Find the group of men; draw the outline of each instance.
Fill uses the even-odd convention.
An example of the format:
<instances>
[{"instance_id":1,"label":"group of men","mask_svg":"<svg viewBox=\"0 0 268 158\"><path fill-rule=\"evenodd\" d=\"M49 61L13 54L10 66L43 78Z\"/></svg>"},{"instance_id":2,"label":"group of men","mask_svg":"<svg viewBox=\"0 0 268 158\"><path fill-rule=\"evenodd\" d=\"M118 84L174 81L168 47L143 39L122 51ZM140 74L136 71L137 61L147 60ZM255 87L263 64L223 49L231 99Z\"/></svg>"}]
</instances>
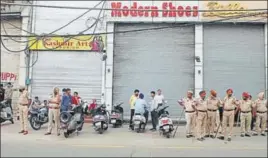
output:
<instances>
[{"instance_id":1,"label":"group of men","mask_svg":"<svg viewBox=\"0 0 268 158\"><path fill-rule=\"evenodd\" d=\"M0 101L7 100L7 101L10 105L12 105L12 103L13 91L16 89L13 89L13 86L9 81L6 86L6 88L4 88L3 84L0 84ZM13 111L12 106L11 106L10 107L13 114Z\"/></svg>"},{"instance_id":2,"label":"group of men","mask_svg":"<svg viewBox=\"0 0 268 158\"><path fill-rule=\"evenodd\" d=\"M161 90L159 88L156 95L155 91L151 91L151 100L150 104L146 104L148 103L144 100L144 94L140 93L139 90L135 90L129 101L131 111L130 112L130 121L129 128L133 130L133 115L134 117L135 113L139 113L144 115L146 119L146 125L147 123L149 114L149 110L151 112L151 116L153 128L149 130L154 131L156 131L156 129L158 122L158 115L157 111L156 111L158 107L163 105L164 103L164 95L163 95Z\"/></svg>"},{"instance_id":3,"label":"group of men","mask_svg":"<svg viewBox=\"0 0 268 158\"><path fill-rule=\"evenodd\" d=\"M258 99L253 102L250 98L250 94L245 91L242 95L242 100L237 100L233 95L233 90L229 88L226 92L226 95L223 100L217 98L217 93L215 90L211 90L208 98L206 100L206 92L202 90L199 94L199 98L194 99L192 90L187 92L187 97L182 99L177 102L184 107L185 111L185 115L187 123L186 128L187 135L185 136L188 138L192 137L196 137L198 141L203 141L207 137L215 137L214 132L218 133L220 129L222 134L219 138L223 140L227 139L228 141L232 141L231 140L235 118L235 114L237 114L237 112L240 117L241 123L241 137L245 136L250 137L250 129L252 119L252 115L256 117L255 131L253 135L262 134L260 135L265 136L265 131L267 120L267 108L268 104L264 97L264 92L258 93ZM222 116L222 120L220 117L219 107L223 109ZM229 124L229 130L227 128Z\"/></svg>"}]
</instances>

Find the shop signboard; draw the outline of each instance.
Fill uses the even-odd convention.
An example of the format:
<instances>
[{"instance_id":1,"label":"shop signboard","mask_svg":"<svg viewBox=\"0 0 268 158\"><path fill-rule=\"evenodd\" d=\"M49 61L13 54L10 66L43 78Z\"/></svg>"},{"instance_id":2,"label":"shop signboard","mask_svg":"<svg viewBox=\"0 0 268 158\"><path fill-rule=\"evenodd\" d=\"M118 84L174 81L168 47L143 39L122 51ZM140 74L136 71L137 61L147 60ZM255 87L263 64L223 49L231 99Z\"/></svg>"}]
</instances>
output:
<instances>
[{"instance_id":1,"label":"shop signboard","mask_svg":"<svg viewBox=\"0 0 268 158\"><path fill-rule=\"evenodd\" d=\"M16 81L17 79L17 75L15 73L11 72L1 72L1 83L10 82L12 83Z\"/></svg>"},{"instance_id":2,"label":"shop signboard","mask_svg":"<svg viewBox=\"0 0 268 158\"><path fill-rule=\"evenodd\" d=\"M84 35L86 36L66 37L48 37L36 39L38 38L34 37L29 38L29 44L28 42L29 50L50 51L48 50L55 51L101 51L105 50L106 44L106 35Z\"/></svg>"},{"instance_id":3,"label":"shop signboard","mask_svg":"<svg viewBox=\"0 0 268 158\"><path fill-rule=\"evenodd\" d=\"M108 4L109 9L108 14L108 21L117 22L152 22L156 21L157 22L165 22L188 21L199 21L199 14L198 9L199 11L198 1L109 1Z\"/></svg>"},{"instance_id":4,"label":"shop signboard","mask_svg":"<svg viewBox=\"0 0 268 158\"><path fill-rule=\"evenodd\" d=\"M202 10L206 10L200 16L200 20L203 21L210 21L212 20L227 19L222 22L228 22L232 21L239 22L267 22L268 14L267 15L267 1L200 1L200 9ZM266 9L266 10L256 10L258 9ZM223 11L218 11L220 10L225 10ZM266 11L266 13L262 13L265 12Z\"/></svg>"}]
</instances>

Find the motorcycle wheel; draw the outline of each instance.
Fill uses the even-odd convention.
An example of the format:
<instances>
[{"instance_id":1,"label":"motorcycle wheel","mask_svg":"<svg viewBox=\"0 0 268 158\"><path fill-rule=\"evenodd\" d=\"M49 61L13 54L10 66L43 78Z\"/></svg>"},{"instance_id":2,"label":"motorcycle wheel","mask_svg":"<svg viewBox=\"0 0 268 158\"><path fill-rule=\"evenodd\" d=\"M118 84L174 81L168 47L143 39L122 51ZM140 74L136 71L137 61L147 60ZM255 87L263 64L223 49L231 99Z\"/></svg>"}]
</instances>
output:
<instances>
[{"instance_id":1,"label":"motorcycle wheel","mask_svg":"<svg viewBox=\"0 0 268 158\"><path fill-rule=\"evenodd\" d=\"M103 134L103 129L99 129L98 133L99 131L99 134Z\"/></svg>"},{"instance_id":2,"label":"motorcycle wheel","mask_svg":"<svg viewBox=\"0 0 268 158\"><path fill-rule=\"evenodd\" d=\"M170 133L166 133L166 138L170 138Z\"/></svg>"},{"instance_id":3,"label":"motorcycle wheel","mask_svg":"<svg viewBox=\"0 0 268 158\"><path fill-rule=\"evenodd\" d=\"M36 120L38 119L37 116L31 116L30 119L30 123L31 127L35 130L39 130L41 128L42 124L41 123L37 123Z\"/></svg>"},{"instance_id":4,"label":"motorcycle wheel","mask_svg":"<svg viewBox=\"0 0 268 158\"><path fill-rule=\"evenodd\" d=\"M6 121L2 118L0 118L0 123L2 123Z\"/></svg>"},{"instance_id":5,"label":"motorcycle wheel","mask_svg":"<svg viewBox=\"0 0 268 158\"><path fill-rule=\"evenodd\" d=\"M113 128L116 128L116 124L113 124Z\"/></svg>"},{"instance_id":6,"label":"motorcycle wheel","mask_svg":"<svg viewBox=\"0 0 268 158\"><path fill-rule=\"evenodd\" d=\"M67 138L69 137L69 134L66 132L64 132L64 137Z\"/></svg>"}]
</instances>

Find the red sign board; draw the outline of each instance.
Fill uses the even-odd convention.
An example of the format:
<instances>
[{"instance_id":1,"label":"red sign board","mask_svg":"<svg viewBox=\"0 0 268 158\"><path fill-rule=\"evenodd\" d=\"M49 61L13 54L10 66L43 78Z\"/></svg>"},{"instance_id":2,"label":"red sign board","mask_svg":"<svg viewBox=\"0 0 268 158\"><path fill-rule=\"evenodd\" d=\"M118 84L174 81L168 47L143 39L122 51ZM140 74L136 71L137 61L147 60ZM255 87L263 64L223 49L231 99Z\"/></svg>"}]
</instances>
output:
<instances>
[{"instance_id":1,"label":"red sign board","mask_svg":"<svg viewBox=\"0 0 268 158\"><path fill-rule=\"evenodd\" d=\"M185 5L187 6L181 5L175 5L171 2L163 2L160 9L159 6L155 6L151 5L152 6L147 5L147 6L140 4L137 2L132 2L131 6L122 5L122 2L111 2L111 9L112 9L111 13L111 17L197 17L199 13L198 12L198 6L193 6Z\"/></svg>"}]
</instances>

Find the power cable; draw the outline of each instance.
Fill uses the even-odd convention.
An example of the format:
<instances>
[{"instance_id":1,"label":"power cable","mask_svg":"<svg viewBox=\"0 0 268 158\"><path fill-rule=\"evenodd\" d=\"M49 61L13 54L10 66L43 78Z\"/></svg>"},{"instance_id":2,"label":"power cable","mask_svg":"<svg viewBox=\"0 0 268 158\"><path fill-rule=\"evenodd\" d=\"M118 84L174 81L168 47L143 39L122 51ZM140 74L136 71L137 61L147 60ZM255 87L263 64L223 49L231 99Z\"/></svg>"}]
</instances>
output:
<instances>
[{"instance_id":1,"label":"power cable","mask_svg":"<svg viewBox=\"0 0 268 158\"><path fill-rule=\"evenodd\" d=\"M45 8L49 8L66 9L78 9L89 10L87 9L96 10L110 10L115 11L113 10L120 11L124 11L127 9L117 9L107 8L103 9L101 8L83 7L79 7L63 6L57 6L41 5L33 5L18 3L14 3L0 2L3 4L9 5L26 6L41 7ZM251 11L267 11L268 9L254 9L240 10L236 9L238 10L213 10L213 12L219 12L234 11L238 12ZM131 11L155 11L157 10L151 9L131 9ZM197 12L195 11L202 12L209 12L212 10L198 10L190 11L189 9L189 12ZM163 12L161 11L168 11L166 10L162 10L158 9L157 11Z\"/></svg>"},{"instance_id":2,"label":"power cable","mask_svg":"<svg viewBox=\"0 0 268 158\"><path fill-rule=\"evenodd\" d=\"M171 26L161 27L148 28L144 29L139 29L123 31L104 32L97 33L93 34L79 34L79 37L80 36L97 35L114 34L123 33L138 32L145 31L156 30L167 29L177 27L187 26L191 25L200 24L207 24L221 22L226 21L243 18L255 16L260 15L266 14L268 13L267 11L265 12L253 13L249 14L245 13L244 15L240 14L242 15L231 16L227 18L223 18L221 19L208 21L202 22L193 22L182 25ZM13 35L2 35L0 36L7 37L46 37L41 35L35 36L31 36ZM77 36L78 34L69 34L67 35L61 35L45 36L48 37L66 37Z\"/></svg>"}]
</instances>

